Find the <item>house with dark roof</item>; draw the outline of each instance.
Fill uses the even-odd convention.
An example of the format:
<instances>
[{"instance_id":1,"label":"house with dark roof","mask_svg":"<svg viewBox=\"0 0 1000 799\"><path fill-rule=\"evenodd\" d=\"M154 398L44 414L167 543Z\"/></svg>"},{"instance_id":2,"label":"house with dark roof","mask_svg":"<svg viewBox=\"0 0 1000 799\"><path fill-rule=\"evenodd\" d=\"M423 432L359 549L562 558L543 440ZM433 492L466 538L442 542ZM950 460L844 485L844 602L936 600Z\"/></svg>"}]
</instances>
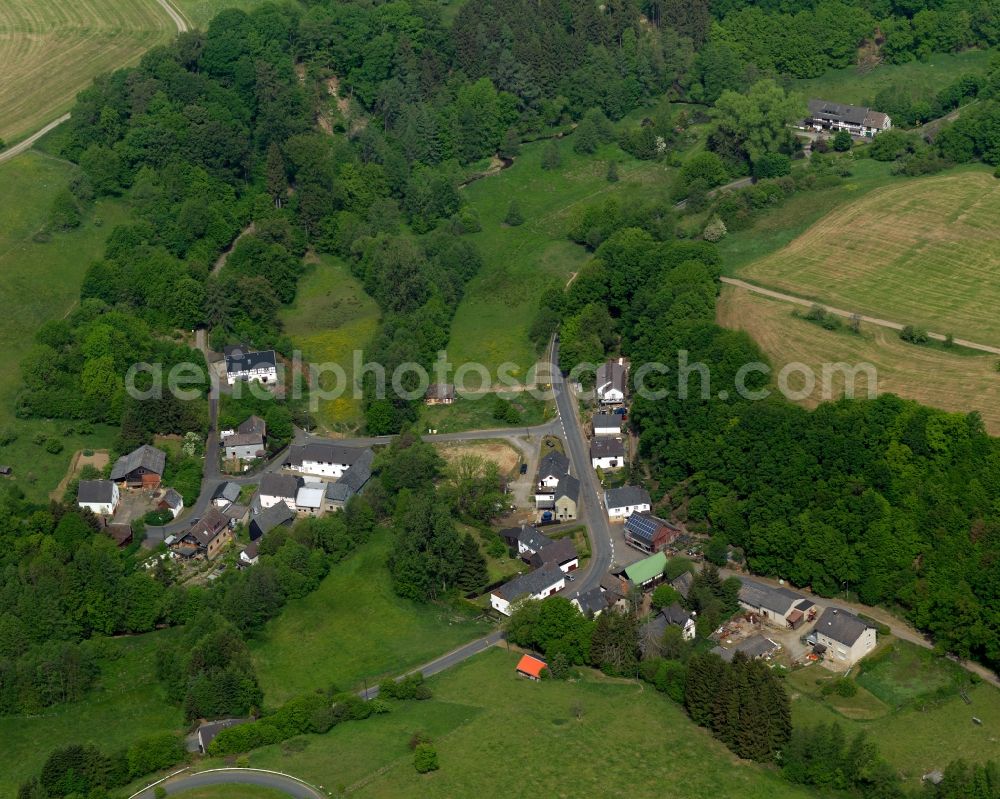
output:
<instances>
[{"instance_id":1,"label":"house with dark roof","mask_svg":"<svg viewBox=\"0 0 1000 799\"><path fill-rule=\"evenodd\" d=\"M577 518L580 486L579 479L565 473L560 479L553 492L554 498L554 514L556 519L560 521L569 521Z\"/></svg>"},{"instance_id":2,"label":"house with dark roof","mask_svg":"<svg viewBox=\"0 0 1000 799\"><path fill-rule=\"evenodd\" d=\"M171 550L184 558L201 557L213 560L233 538L229 518L216 507L209 507L206 513L193 524L191 528L171 545Z\"/></svg>"},{"instance_id":3,"label":"house with dark roof","mask_svg":"<svg viewBox=\"0 0 1000 799\"><path fill-rule=\"evenodd\" d=\"M304 445L297 445L290 448L289 454L284 466L290 471L322 477L338 479L356 462L365 456L367 448L346 446L329 442L312 442Z\"/></svg>"},{"instance_id":4,"label":"house with dark roof","mask_svg":"<svg viewBox=\"0 0 1000 799\"><path fill-rule=\"evenodd\" d=\"M97 515L109 516L113 515L120 501L120 493L119 486L111 480L80 480L78 488L78 507L92 511Z\"/></svg>"},{"instance_id":5,"label":"house with dark roof","mask_svg":"<svg viewBox=\"0 0 1000 799\"><path fill-rule=\"evenodd\" d=\"M586 591L581 593L570 601L581 613L589 618L595 618L607 609L609 605L608 596L600 586L596 586Z\"/></svg>"},{"instance_id":6,"label":"house with dark roof","mask_svg":"<svg viewBox=\"0 0 1000 799\"><path fill-rule=\"evenodd\" d=\"M566 573L577 570L579 563L579 557L576 548L571 539L567 537L555 540L542 547L530 557L529 563L536 568L549 564L554 564Z\"/></svg>"},{"instance_id":7,"label":"house with dark roof","mask_svg":"<svg viewBox=\"0 0 1000 799\"><path fill-rule=\"evenodd\" d=\"M268 472L262 476L258 493L259 502L261 510L274 506L280 502L284 502L293 511L297 508L295 503L299 488L303 482L302 478L293 475L277 474Z\"/></svg>"},{"instance_id":8,"label":"house with dark roof","mask_svg":"<svg viewBox=\"0 0 1000 799\"><path fill-rule=\"evenodd\" d=\"M184 501L179 492L172 488L168 488L164 493L157 505L158 510L167 510L171 513L172 517L176 519L184 507Z\"/></svg>"},{"instance_id":9,"label":"house with dark roof","mask_svg":"<svg viewBox=\"0 0 1000 799\"><path fill-rule=\"evenodd\" d=\"M665 550L680 534L679 528L648 513L633 512L626 521L624 528L624 540L629 546L647 553L659 552Z\"/></svg>"},{"instance_id":10,"label":"house with dark roof","mask_svg":"<svg viewBox=\"0 0 1000 799\"><path fill-rule=\"evenodd\" d=\"M555 498L554 494L560 480L569 473L569 462L567 457L561 452L554 451L547 454L540 460L537 474L535 494L536 508L549 510L554 508Z\"/></svg>"},{"instance_id":11,"label":"house with dark roof","mask_svg":"<svg viewBox=\"0 0 1000 799\"><path fill-rule=\"evenodd\" d=\"M250 432L252 433L235 433L223 439L224 457L228 460L235 460L248 461L264 457L265 453L264 438L260 433Z\"/></svg>"},{"instance_id":12,"label":"house with dark roof","mask_svg":"<svg viewBox=\"0 0 1000 799\"><path fill-rule=\"evenodd\" d=\"M553 541L534 526L524 524L519 527L505 529L500 531L500 536L507 545L513 555L520 557L526 561L537 552Z\"/></svg>"},{"instance_id":13,"label":"house with dark roof","mask_svg":"<svg viewBox=\"0 0 1000 799\"><path fill-rule=\"evenodd\" d=\"M670 584L682 597L687 598L694 580L694 575L689 571L685 571L672 580Z\"/></svg>"},{"instance_id":14,"label":"house with dark roof","mask_svg":"<svg viewBox=\"0 0 1000 799\"><path fill-rule=\"evenodd\" d=\"M424 400L425 404L430 406L443 404L448 405L454 402L456 394L454 384L431 384L426 391Z\"/></svg>"},{"instance_id":15,"label":"house with dark roof","mask_svg":"<svg viewBox=\"0 0 1000 799\"><path fill-rule=\"evenodd\" d=\"M743 608L760 616L763 620L776 626L798 628L806 619L814 607L814 603L802 594L781 586L776 587L748 576L740 576L741 587L739 593L739 602Z\"/></svg>"},{"instance_id":16,"label":"house with dark roof","mask_svg":"<svg viewBox=\"0 0 1000 799\"><path fill-rule=\"evenodd\" d=\"M149 445L142 445L128 454L120 457L113 466L110 477L112 481L122 483L131 488L155 488L159 486L165 467L166 456L163 451Z\"/></svg>"},{"instance_id":17,"label":"house with dark roof","mask_svg":"<svg viewBox=\"0 0 1000 799\"><path fill-rule=\"evenodd\" d=\"M602 364L596 369L595 390L599 404L611 406L622 404L626 396L626 368L622 359L616 361L609 361Z\"/></svg>"},{"instance_id":18,"label":"house with dark roof","mask_svg":"<svg viewBox=\"0 0 1000 799\"><path fill-rule=\"evenodd\" d=\"M566 583L563 571L555 564L546 564L540 568L517 577L492 591L490 599L493 609L506 616L511 615L517 603L531 599L540 600L563 589Z\"/></svg>"},{"instance_id":19,"label":"house with dark roof","mask_svg":"<svg viewBox=\"0 0 1000 799\"><path fill-rule=\"evenodd\" d=\"M595 437L606 436L621 436L621 416L610 413L595 413L592 418L592 424L593 432Z\"/></svg>"},{"instance_id":20,"label":"house with dark roof","mask_svg":"<svg viewBox=\"0 0 1000 799\"><path fill-rule=\"evenodd\" d=\"M256 415L251 415L239 425L236 432L240 434L259 434L262 438L266 438L266 423L264 419Z\"/></svg>"},{"instance_id":21,"label":"house with dark roof","mask_svg":"<svg viewBox=\"0 0 1000 799\"><path fill-rule=\"evenodd\" d=\"M240 566L247 566L254 565L258 562L259 556L260 537L258 539L250 542L240 553Z\"/></svg>"},{"instance_id":22,"label":"house with dark roof","mask_svg":"<svg viewBox=\"0 0 1000 799\"><path fill-rule=\"evenodd\" d=\"M211 743L219 733L228 728L241 725L250 722L252 719L234 718L226 719L203 723L198 728L195 735L197 742L198 751L203 754L207 752L208 748Z\"/></svg>"},{"instance_id":23,"label":"house with dark roof","mask_svg":"<svg viewBox=\"0 0 1000 799\"><path fill-rule=\"evenodd\" d=\"M813 631L818 645L826 648L824 655L835 661L852 665L874 649L877 643L877 632L874 626L866 622L854 614L843 609L830 607L826 609L816 624Z\"/></svg>"},{"instance_id":24,"label":"house with dark roof","mask_svg":"<svg viewBox=\"0 0 1000 799\"><path fill-rule=\"evenodd\" d=\"M228 385L233 385L238 382L259 382L263 384L274 384L278 382L277 367L277 359L274 350L258 351L253 351L243 345L231 345L224 349Z\"/></svg>"},{"instance_id":25,"label":"house with dark roof","mask_svg":"<svg viewBox=\"0 0 1000 799\"><path fill-rule=\"evenodd\" d=\"M280 525L290 525L296 517L296 513L284 501L280 501L276 504L268 507L252 517L248 529L250 538L253 542Z\"/></svg>"},{"instance_id":26,"label":"house with dark roof","mask_svg":"<svg viewBox=\"0 0 1000 799\"><path fill-rule=\"evenodd\" d=\"M630 485L605 490L605 505L610 521L627 520L633 513L644 513L651 510L651 499L649 493L641 487Z\"/></svg>"},{"instance_id":27,"label":"house with dark roof","mask_svg":"<svg viewBox=\"0 0 1000 799\"><path fill-rule=\"evenodd\" d=\"M694 615L683 609L677 602L667 607L663 608L640 628L640 647L645 657L655 657L661 654L661 644L667 628L673 626L681 630L683 640L689 641L695 639L696 629Z\"/></svg>"},{"instance_id":28,"label":"house with dark roof","mask_svg":"<svg viewBox=\"0 0 1000 799\"><path fill-rule=\"evenodd\" d=\"M621 439L612 437L596 437L591 441L590 450L590 458L594 469L610 470L623 467L625 463L625 448Z\"/></svg>"},{"instance_id":29,"label":"house with dark roof","mask_svg":"<svg viewBox=\"0 0 1000 799\"><path fill-rule=\"evenodd\" d=\"M104 532L114 540L118 547L124 547L132 542L134 533L130 522L115 523L111 522L104 528Z\"/></svg>"},{"instance_id":30,"label":"house with dark roof","mask_svg":"<svg viewBox=\"0 0 1000 799\"><path fill-rule=\"evenodd\" d=\"M224 508L237 501L241 494L241 488L239 484L234 482L223 482L214 490L212 498L212 503L217 507Z\"/></svg>"},{"instance_id":31,"label":"house with dark roof","mask_svg":"<svg viewBox=\"0 0 1000 799\"><path fill-rule=\"evenodd\" d=\"M809 99L808 104L809 116L805 123L815 130L839 131L845 130L855 136L870 138L892 127L889 115L863 107L817 99Z\"/></svg>"},{"instance_id":32,"label":"house with dark roof","mask_svg":"<svg viewBox=\"0 0 1000 799\"><path fill-rule=\"evenodd\" d=\"M781 649L781 645L761 634L755 634L738 643L735 647L727 648L716 646L710 651L720 657L727 662L732 662L737 652L744 654L749 660L762 659L769 660Z\"/></svg>"},{"instance_id":33,"label":"house with dark roof","mask_svg":"<svg viewBox=\"0 0 1000 799\"><path fill-rule=\"evenodd\" d=\"M361 492L372 476L372 469L374 461L374 451L369 448L364 450L361 454L340 478L326 486L325 500L327 509L334 510L343 508L352 497Z\"/></svg>"}]
</instances>

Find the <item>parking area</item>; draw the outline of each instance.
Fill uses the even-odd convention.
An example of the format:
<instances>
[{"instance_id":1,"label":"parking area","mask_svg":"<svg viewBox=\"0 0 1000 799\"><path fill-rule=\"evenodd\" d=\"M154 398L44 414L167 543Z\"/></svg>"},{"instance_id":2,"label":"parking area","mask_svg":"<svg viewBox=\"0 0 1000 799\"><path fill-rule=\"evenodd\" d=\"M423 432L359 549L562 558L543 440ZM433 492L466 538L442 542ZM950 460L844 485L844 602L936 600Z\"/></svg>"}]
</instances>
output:
<instances>
[{"instance_id":1,"label":"parking area","mask_svg":"<svg viewBox=\"0 0 1000 799\"><path fill-rule=\"evenodd\" d=\"M156 505L163 493L163 489L151 490L138 490L128 489L122 491L120 504L116 510L112 521L117 524L122 524L140 520L147 513L156 509Z\"/></svg>"}]
</instances>

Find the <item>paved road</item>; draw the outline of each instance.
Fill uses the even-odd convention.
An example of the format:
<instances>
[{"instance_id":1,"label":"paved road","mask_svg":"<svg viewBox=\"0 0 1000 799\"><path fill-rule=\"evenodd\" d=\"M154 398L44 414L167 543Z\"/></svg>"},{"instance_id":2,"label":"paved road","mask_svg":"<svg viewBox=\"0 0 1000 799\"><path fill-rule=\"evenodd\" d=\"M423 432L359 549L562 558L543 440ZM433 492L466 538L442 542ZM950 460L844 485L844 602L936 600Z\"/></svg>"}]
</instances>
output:
<instances>
[{"instance_id":1,"label":"paved road","mask_svg":"<svg viewBox=\"0 0 1000 799\"><path fill-rule=\"evenodd\" d=\"M727 277L720 277L721 282L765 296L781 300L805 307L810 307L819 303L827 312L849 319L855 316L855 312L829 306L814 300L806 299L782 292L765 288L743 280ZM953 341L956 345L992 354L1000 354L1000 347L991 346L954 337ZM889 320L858 314L861 321L867 323L899 331L905 328L903 324ZM947 336L934 332L927 332L930 338L940 341L945 341Z\"/></svg>"},{"instance_id":2,"label":"paved road","mask_svg":"<svg viewBox=\"0 0 1000 799\"><path fill-rule=\"evenodd\" d=\"M208 770L178 777L161 784L169 796L193 789L222 784L253 785L277 790L297 799L325 799L324 793L297 779L277 772L255 769L227 768ZM135 795L129 799L153 799L155 792L154 787Z\"/></svg>"}]
</instances>

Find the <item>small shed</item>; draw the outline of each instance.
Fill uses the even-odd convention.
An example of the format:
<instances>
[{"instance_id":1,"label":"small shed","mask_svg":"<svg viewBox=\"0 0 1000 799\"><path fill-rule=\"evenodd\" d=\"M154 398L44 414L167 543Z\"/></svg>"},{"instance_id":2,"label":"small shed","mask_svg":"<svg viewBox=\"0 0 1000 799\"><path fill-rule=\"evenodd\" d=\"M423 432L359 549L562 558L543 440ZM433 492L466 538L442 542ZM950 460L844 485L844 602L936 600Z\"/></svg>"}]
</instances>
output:
<instances>
[{"instance_id":1,"label":"small shed","mask_svg":"<svg viewBox=\"0 0 1000 799\"><path fill-rule=\"evenodd\" d=\"M12 468L8 465L0 465L0 475L4 476L8 476L12 474Z\"/></svg>"},{"instance_id":2,"label":"small shed","mask_svg":"<svg viewBox=\"0 0 1000 799\"><path fill-rule=\"evenodd\" d=\"M541 679L541 674L543 669L547 668L547 664L543 661L530 655L524 654L518 663L516 669L517 674L536 681Z\"/></svg>"}]
</instances>

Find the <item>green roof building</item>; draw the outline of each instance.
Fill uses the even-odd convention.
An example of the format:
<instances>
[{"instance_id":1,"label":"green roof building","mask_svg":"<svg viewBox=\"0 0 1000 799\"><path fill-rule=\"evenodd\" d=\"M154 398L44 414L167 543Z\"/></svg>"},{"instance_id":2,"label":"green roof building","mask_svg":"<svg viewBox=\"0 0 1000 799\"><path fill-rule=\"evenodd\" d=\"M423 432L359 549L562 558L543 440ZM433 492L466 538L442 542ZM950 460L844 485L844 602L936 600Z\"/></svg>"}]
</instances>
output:
<instances>
[{"instance_id":1,"label":"green roof building","mask_svg":"<svg viewBox=\"0 0 1000 799\"><path fill-rule=\"evenodd\" d=\"M645 587L662 577L667 561L666 556L662 551L624 568L626 577L637 587Z\"/></svg>"}]
</instances>

